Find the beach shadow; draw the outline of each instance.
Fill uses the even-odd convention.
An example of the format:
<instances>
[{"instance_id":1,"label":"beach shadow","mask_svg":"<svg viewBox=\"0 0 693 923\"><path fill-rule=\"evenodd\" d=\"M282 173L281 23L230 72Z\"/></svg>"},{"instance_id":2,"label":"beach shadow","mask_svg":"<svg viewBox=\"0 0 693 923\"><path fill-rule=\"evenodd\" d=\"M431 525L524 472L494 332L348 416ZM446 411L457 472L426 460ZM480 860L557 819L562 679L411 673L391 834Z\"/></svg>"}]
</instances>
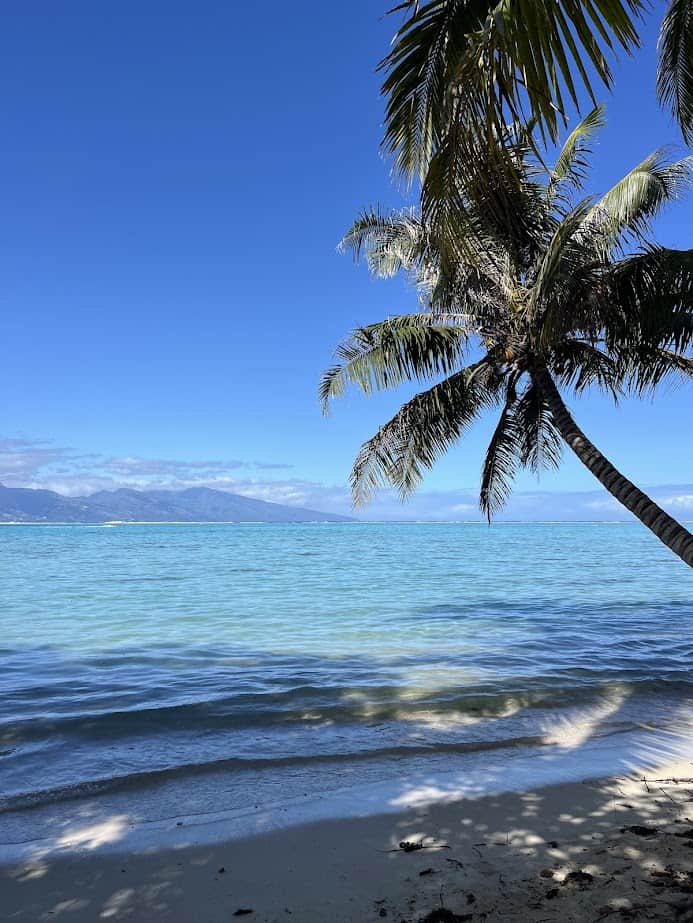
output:
<instances>
[{"instance_id":1,"label":"beach shadow","mask_svg":"<svg viewBox=\"0 0 693 923\"><path fill-rule=\"evenodd\" d=\"M365 923L386 918L402 923L425 921L594 921L608 918L662 920L687 919L693 887L693 779L677 782L652 778L645 782L623 780L569 784L524 792L465 799L453 804L433 804L401 814L322 822L212 846L181 843L177 849L117 855L100 854L86 846L81 855L26 863L0 872L2 919L19 923L126 921L133 923L228 923L237 916L274 923L294 919L307 923Z\"/></svg>"}]
</instances>

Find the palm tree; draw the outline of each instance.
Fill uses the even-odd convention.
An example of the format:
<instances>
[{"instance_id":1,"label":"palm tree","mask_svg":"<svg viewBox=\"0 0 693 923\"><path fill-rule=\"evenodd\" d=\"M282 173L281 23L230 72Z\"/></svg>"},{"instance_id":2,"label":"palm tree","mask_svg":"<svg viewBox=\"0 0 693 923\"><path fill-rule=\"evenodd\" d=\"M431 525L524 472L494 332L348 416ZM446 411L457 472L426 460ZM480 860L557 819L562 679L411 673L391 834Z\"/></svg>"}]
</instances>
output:
<instances>
[{"instance_id":1,"label":"palm tree","mask_svg":"<svg viewBox=\"0 0 693 923\"><path fill-rule=\"evenodd\" d=\"M567 125L566 104L569 100L579 111L581 90L595 103L594 83L611 88L613 81L608 59L620 49L630 52L639 46L638 24L650 4L642 0L417 0L403 0L391 12L405 10L405 21L393 39L393 48L379 65L386 75L382 91L387 98L384 149L395 156L396 168L409 178L417 176L439 197L437 181L458 163L469 163L476 146L492 137L501 138L505 124L535 122L544 141L556 142ZM693 0L669 0L660 35L657 86L659 99L676 117L686 142L693 144ZM490 207L508 213L509 202L482 183ZM507 153L500 147L494 154L509 169ZM428 170L437 160L437 170Z\"/></svg>"},{"instance_id":2,"label":"palm tree","mask_svg":"<svg viewBox=\"0 0 693 923\"><path fill-rule=\"evenodd\" d=\"M404 271L419 289L422 309L357 329L337 351L339 362L325 373L319 389L324 408L351 383L368 392L415 380L434 379L432 386L411 398L358 452L351 478L354 501L363 504L378 487L392 485L404 496L416 487L422 476L484 410L500 407L500 415L483 464L479 505L490 519L506 503L516 471L523 466L535 472L559 463L562 445L566 443L605 488L689 565L693 567L693 536L615 468L576 424L560 392L561 387L579 393L594 386L618 399L626 391L644 394L669 378L693 375L693 252L668 249L651 242L651 220L692 182L693 158L671 163L661 151L653 153L597 201L579 197L588 161L590 139L604 119L598 107L570 135L552 169L547 171L533 156L533 145L525 131L508 132L502 142L512 158L520 182L514 188L514 221L504 224L474 199L475 172L467 169L456 192L461 201L455 232L461 244L451 253L449 228L442 237L414 209L386 215L374 208L361 215L344 238L343 247L365 255L372 273L385 278ZM489 163L479 157L475 170L486 172Z\"/></svg>"}]
</instances>

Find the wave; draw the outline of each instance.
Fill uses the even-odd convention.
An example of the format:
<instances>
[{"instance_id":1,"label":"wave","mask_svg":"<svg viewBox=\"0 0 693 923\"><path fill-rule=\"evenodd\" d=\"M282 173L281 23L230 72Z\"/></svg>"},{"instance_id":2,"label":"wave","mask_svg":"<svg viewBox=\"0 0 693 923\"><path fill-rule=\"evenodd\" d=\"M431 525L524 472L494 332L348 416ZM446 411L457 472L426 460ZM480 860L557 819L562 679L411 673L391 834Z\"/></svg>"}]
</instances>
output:
<instances>
[{"instance_id":1,"label":"wave","mask_svg":"<svg viewBox=\"0 0 693 923\"><path fill-rule=\"evenodd\" d=\"M52 713L44 711L42 716L8 717L0 724L0 742L41 740L52 735L76 735L91 739L114 739L175 730L182 731L247 730L278 727L303 723L345 725L390 721L429 722L432 716L486 719L500 718L528 708L556 709L595 702L615 691L628 699L652 693L680 698L693 697L693 682L688 669L670 672L669 676L614 682L573 675L569 684L560 684L561 677L552 676L500 690L496 684L458 687L415 693L398 686L337 686L303 685L280 692L249 692L192 701L187 700L108 708L85 708L83 698L79 709ZM101 690L100 698L109 698L111 693Z\"/></svg>"},{"instance_id":2,"label":"wave","mask_svg":"<svg viewBox=\"0 0 693 923\"><path fill-rule=\"evenodd\" d=\"M337 766L392 759L411 758L424 755L460 755L512 749L549 747L553 744L543 735L531 735L461 743L414 744L384 747L374 750L330 754L310 753L288 756L242 758L233 757L197 762L190 762L162 768L102 777L75 783L32 791L23 791L0 797L0 814L53 803L98 796L127 789L142 788L180 778L213 773L232 773L260 771L270 768L311 768L329 764ZM596 736L607 737L631 731L639 725L631 722L603 722Z\"/></svg>"},{"instance_id":3,"label":"wave","mask_svg":"<svg viewBox=\"0 0 693 923\"><path fill-rule=\"evenodd\" d=\"M233 696L234 709L227 713L228 699L207 703L185 703L172 707L117 711L96 717L73 716L49 726L35 721L0 733L0 771L4 770L5 794L0 796L0 812L11 812L49 803L94 797L125 788L155 785L183 776L217 772L228 774L297 769L308 776L319 767L337 766L338 775L349 766L437 754L460 755L489 751L571 745L574 735L595 740L643 728L668 734L675 721L687 721L693 705L693 682L648 680L628 684L608 683L504 693L457 690L444 698L335 704L324 699L321 712L305 710L305 694L315 695L317 687L303 687L272 698L272 707L253 710ZM301 708L295 708L295 693L302 693ZM286 711L277 710L277 697L284 703ZM208 712L212 705L221 713Z\"/></svg>"}]
</instances>

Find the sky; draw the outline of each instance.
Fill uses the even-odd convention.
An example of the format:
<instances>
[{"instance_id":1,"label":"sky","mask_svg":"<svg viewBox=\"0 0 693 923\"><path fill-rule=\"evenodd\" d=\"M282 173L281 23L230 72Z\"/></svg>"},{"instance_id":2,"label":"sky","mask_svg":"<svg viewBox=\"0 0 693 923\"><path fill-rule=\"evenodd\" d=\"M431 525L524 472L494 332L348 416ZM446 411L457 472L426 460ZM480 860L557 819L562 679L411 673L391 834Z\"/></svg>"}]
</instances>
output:
<instances>
[{"instance_id":1,"label":"sky","mask_svg":"<svg viewBox=\"0 0 693 923\"><path fill-rule=\"evenodd\" d=\"M202 3L155 0L104 5L78 0L5 0L0 33L0 115L4 132L0 153L2 335L0 339L0 481L9 486L46 487L74 495L121 485L181 487L202 484L330 511L349 511L347 478L356 450L397 408L406 394L346 395L327 420L321 415L316 386L338 343L353 327L414 308L416 297L401 281L376 281L335 247L358 210L374 202L397 208L411 203L379 151L383 114L376 63L386 53L396 22L385 0L357 0L345 5L306 0L299 5L270 0L262 6L209 0ZM693 436L690 387L663 391L654 401L624 401L618 408L598 394L569 402L586 432L625 474L663 500L678 516L693 509ZM642 51L615 64L615 94L604 93L610 122L599 138L589 191L604 190L656 146L681 139L654 99L656 15L647 20ZM427 476L418 496L405 508L387 491L366 515L385 518L474 518L482 452L494 424L486 418ZM586 518L614 518L619 512L580 463L566 456L560 471L521 477L509 517ZM658 224L658 239L669 246L693 246L691 201L677 204Z\"/></svg>"}]
</instances>

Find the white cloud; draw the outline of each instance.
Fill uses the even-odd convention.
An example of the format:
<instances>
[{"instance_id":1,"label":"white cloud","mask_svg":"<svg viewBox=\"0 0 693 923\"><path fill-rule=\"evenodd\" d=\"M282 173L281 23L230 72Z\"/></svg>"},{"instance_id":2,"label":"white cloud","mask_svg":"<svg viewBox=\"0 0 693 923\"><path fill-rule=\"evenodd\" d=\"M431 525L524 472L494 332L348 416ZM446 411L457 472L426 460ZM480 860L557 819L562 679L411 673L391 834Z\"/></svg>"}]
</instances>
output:
<instances>
[{"instance_id":1,"label":"white cloud","mask_svg":"<svg viewBox=\"0 0 693 923\"><path fill-rule=\"evenodd\" d=\"M666 506L678 506L687 509L693 508L693 494L680 494L661 498L658 502Z\"/></svg>"},{"instance_id":2,"label":"white cloud","mask_svg":"<svg viewBox=\"0 0 693 923\"><path fill-rule=\"evenodd\" d=\"M139 488L198 486L204 484L231 488L236 483L235 472L246 470L260 470L291 469L291 465L281 462L248 461L237 459L186 460L132 456L108 456L92 453L81 453L71 448L59 447L48 441L23 438L0 438L0 482L6 485L50 489L72 496L124 486Z\"/></svg>"}]
</instances>

